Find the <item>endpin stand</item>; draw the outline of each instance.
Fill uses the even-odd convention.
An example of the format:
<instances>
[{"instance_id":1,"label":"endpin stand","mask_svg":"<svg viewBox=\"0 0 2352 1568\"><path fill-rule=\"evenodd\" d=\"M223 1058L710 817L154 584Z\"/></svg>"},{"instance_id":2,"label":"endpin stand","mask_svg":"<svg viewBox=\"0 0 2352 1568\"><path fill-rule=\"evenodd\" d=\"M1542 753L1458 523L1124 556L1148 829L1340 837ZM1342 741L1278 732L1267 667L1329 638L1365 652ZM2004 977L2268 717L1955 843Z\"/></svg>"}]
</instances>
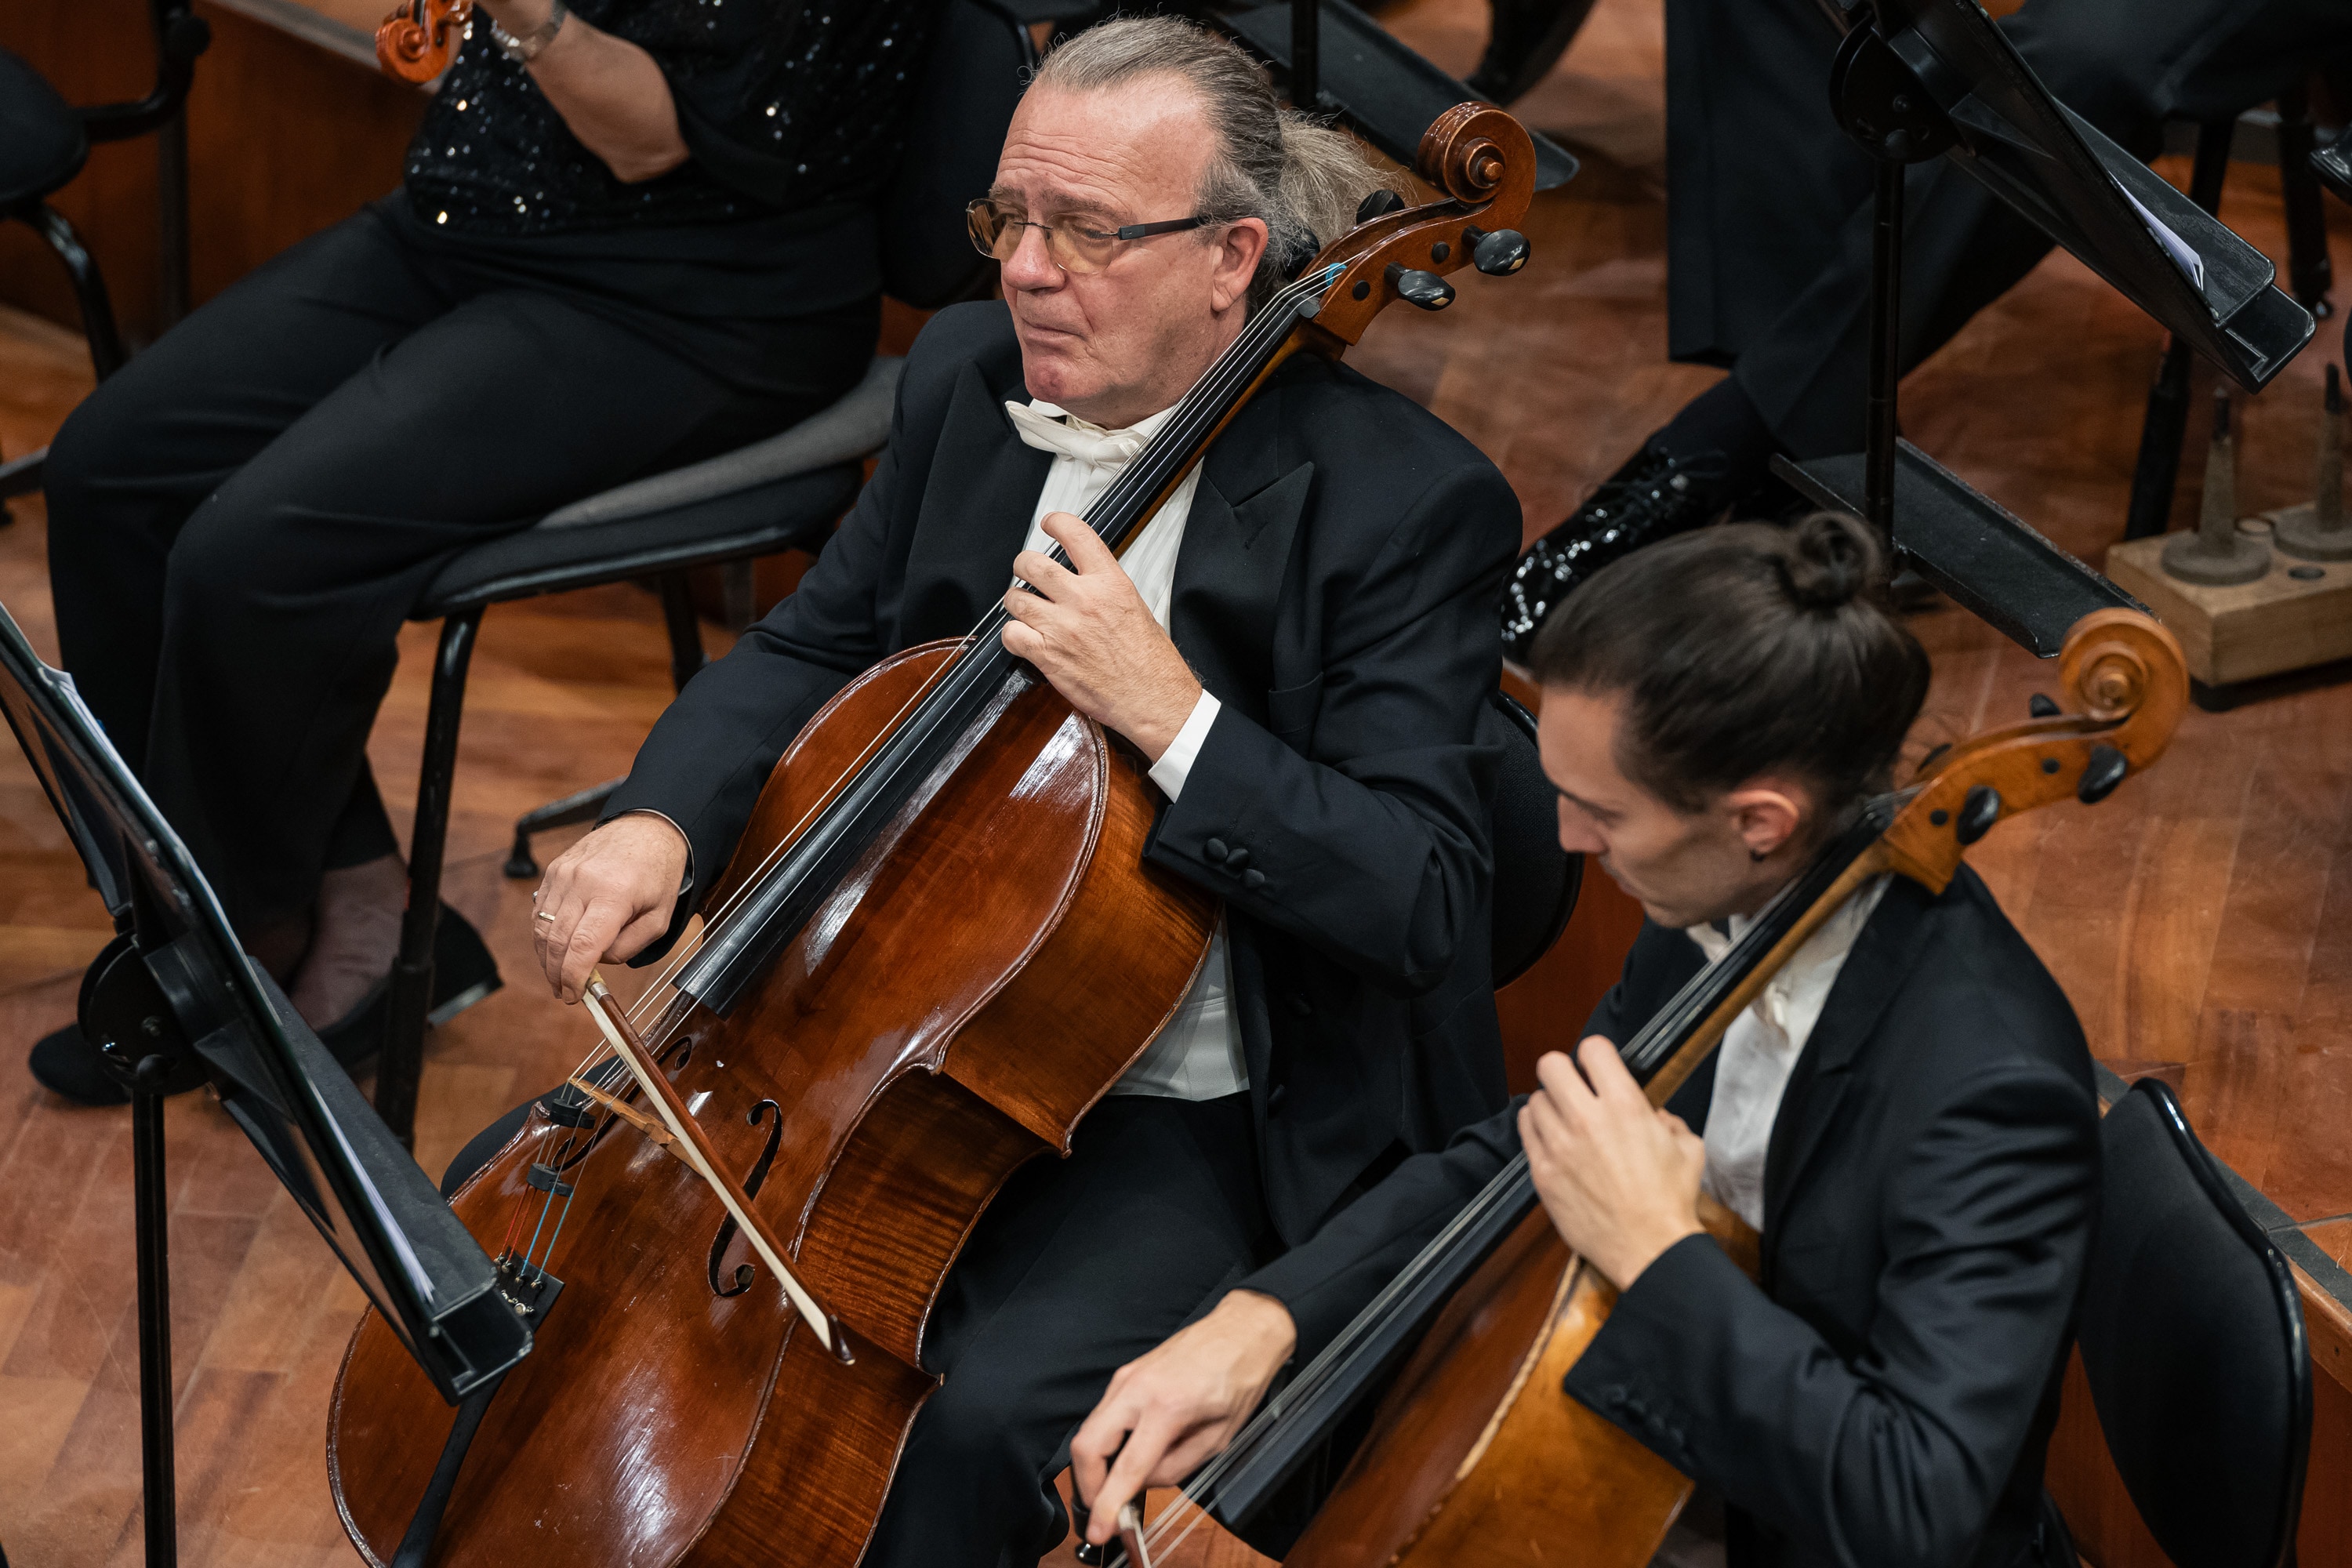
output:
<instances>
[{"instance_id":1,"label":"endpin stand","mask_svg":"<svg viewBox=\"0 0 2352 1568\"><path fill-rule=\"evenodd\" d=\"M148 972L131 934L115 936L89 970L79 998L79 1021L85 1037L97 1043L107 1071L130 1094L132 1131L139 1376L142 1441L144 1561L148 1568L174 1568L177 1561L173 1375L169 1299L169 1244L163 1100L203 1083L207 1078L169 1002Z\"/></svg>"}]
</instances>

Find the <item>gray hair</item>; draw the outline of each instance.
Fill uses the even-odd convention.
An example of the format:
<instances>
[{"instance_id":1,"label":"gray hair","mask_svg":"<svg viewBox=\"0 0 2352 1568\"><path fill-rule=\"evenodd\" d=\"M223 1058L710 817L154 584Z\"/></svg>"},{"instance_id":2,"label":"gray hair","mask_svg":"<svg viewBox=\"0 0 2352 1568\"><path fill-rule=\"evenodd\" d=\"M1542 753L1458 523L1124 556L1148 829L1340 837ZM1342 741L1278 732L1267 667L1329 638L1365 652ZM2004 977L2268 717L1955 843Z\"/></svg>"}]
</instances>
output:
<instances>
[{"instance_id":1,"label":"gray hair","mask_svg":"<svg viewBox=\"0 0 2352 1568\"><path fill-rule=\"evenodd\" d=\"M1223 220L1255 217L1266 223L1270 239L1251 286L1250 305L1260 305L1302 264L1352 226L1360 202L1383 183L1383 176L1348 134L1280 103L1264 69L1234 43L1187 19L1167 15L1110 20L1070 37L1046 55L1033 82L1071 91L1102 91L1152 74L1173 76L1195 91L1218 140L1199 195L1199 211Z\"/></svg>"}]
</instances>

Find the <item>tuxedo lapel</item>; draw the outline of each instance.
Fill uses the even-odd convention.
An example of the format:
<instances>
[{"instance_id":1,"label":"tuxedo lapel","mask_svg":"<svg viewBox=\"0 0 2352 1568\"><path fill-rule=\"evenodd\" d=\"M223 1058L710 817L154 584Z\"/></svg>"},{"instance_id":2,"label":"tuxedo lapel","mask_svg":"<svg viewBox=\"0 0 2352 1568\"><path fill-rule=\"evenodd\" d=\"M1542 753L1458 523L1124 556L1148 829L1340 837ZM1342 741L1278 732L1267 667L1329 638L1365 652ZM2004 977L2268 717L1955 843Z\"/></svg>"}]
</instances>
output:
<instances>
[{"instance_id":1,"label":"tuxedo lapel","mask_svg":"<svg viewBox=\"0 0 2352 1568\"><path fill-rule=\"evenodd\" d=\"M1250 405L1212 447L1193 500L1174 574L1171 604L1171 636L1210 692L1262 724L1267 721L1265 693L1276 683L1275 637L1283 585L1315 474L1311 462L1282 470L1276 448L1280 391L1270 387Z\"/></svg>"},{"instance_id":2,"label":"tuxedo lapel","mask_svg":"<svg viewBox=\"0 0 2352 1568\"><path fill-rule=\"evenodd\" d=\"M908 576L898 646L966 634L1000 600L1011 582L1013 560L1024 540L1053 457L1020 442L1003 409L1003 401L1020 390L993 388L976 363L961 368L947 416L942 424L908 554Z\"/></svg>"},{"instance_id":3,"label":"tuxedo lapel","mask_svg":"<svg viewBox=\"0 0 2352 1568\"><path fill-rule=\"evenodd\" d=\"M1765 1175L1765 1264L1768 1280L1781 1216L1802 1182L1807 1168L1835 1122L1839 1105L1852 1079L1851 1068L1890 1002L1916 963L1928 929L1933 895L1906 879L1896 877L1866 925L1840 972L1784 1091L1768 1148Z\"/></svg>"}]
</instances>

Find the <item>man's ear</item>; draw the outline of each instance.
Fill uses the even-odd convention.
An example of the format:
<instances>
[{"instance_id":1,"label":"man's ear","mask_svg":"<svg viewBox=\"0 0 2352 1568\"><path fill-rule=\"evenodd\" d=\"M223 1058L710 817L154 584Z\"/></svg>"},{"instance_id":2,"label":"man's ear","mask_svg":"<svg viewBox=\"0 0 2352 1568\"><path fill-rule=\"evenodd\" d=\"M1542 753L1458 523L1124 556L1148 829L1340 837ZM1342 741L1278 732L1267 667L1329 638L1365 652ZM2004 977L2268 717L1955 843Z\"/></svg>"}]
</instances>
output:
<instances>
[{"instance_id":1,"label":"man's ear","mask_svg":"<svg viewBox=\"0 0 2352 1568\"><path fill-rule=\"evenodd\" d=\"M1800 842L1811 812L1811 794L1791 782L1761 776L1723 796L1719 805L1753 860L1763 860L1791 843Z\"/></svg>"},{"instance_id":2,"label":"man's ear","mask_svg":"<svg viewBox=\"0 0 2352 1568\"><path fill-rule=\"evenodd\" d=\"M1244 218L1225 226L1217 243L1218 258L1213 279L1213 309L1221 313L1244 300L1268 243L1269 231L1263 219Z\"/></svg>"}]
</instances>

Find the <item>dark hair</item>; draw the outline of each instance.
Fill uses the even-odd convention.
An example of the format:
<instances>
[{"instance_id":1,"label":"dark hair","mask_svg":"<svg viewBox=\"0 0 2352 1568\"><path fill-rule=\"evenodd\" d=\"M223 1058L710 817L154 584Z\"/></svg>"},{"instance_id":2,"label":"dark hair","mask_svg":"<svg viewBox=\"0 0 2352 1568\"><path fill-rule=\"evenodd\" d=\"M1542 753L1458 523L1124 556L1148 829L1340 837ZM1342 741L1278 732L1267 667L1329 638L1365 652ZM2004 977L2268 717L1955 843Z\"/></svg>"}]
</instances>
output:
<instances>
[{"instance_id":1,"label":"dark hair","mask_svg":"<svg viewBox=\"0 0 2352 1568\"><path fill-rule=\"evenodd\" d=\"M1626 776L1683 812L1768 771L1791 771L1820 793L1825 821L1839 816L1860 797L1889 787L1895 756L1927 695L1929 662L1916 640L1895 618L1885 595L1885 551L1874 531L1850 516L1818 512L1788 528L1753 521L1679 535L1633 553L1600 571L1550 616L1533 647L1532 668L1540 682L1625 698L1616 763Z\"/></svg>"}]
</instances>

